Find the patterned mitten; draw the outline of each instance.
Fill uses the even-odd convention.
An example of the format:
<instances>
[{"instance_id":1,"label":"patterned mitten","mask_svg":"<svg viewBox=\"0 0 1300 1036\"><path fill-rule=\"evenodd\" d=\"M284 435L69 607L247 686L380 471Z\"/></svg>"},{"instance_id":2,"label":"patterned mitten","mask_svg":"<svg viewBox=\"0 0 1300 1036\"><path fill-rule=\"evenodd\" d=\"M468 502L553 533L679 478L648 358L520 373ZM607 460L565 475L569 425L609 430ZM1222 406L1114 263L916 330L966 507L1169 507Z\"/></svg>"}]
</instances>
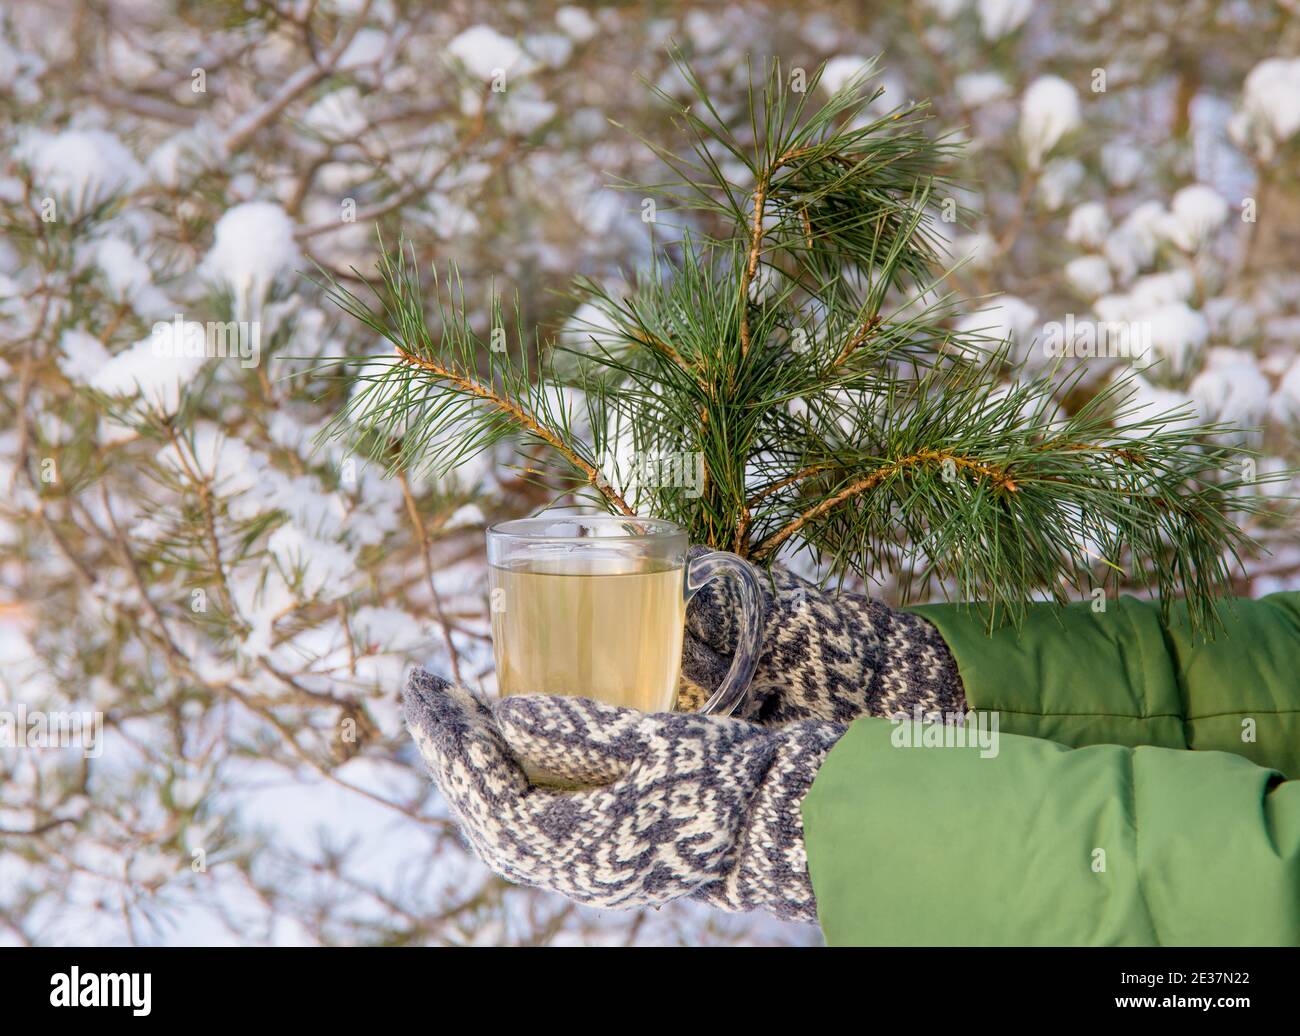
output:
<instances>
[{"instance_id":1,"label":"patterned mitten","mask_svg":"<svg viewBox=\"0 0 1300 1036\"><path fill-rule=\"evenodd\" d=\"M779 565L773 565L770 578L760 575L767 608L762 651L750 694L735 715L765 725L809 719L831 720L846 724L861 715L892 716L898 713L965 712L966 702L956 662L936 627L922 616L890 608L864 595L826 592ZM740 611L728 580L707 583L689 603L682 675L700 691L685 686L678 708L688 709L720 682L736 644Z\"/></svg>"},{"instance_id":2,"label":"patterned mitten","mask_svg":"<svg viewBox=\"0 0 1300 1036\"><path fill-rule=\"evenodd\" d=\"M785 919L816 921L815 903L807 869L800 805L828 751L845 731L839 724L804 721L773 730L736 720L676 713L647 714L575 697L514 696L490 705L464 689L417 669L404 691L406 721L434 779L478 854L490 868L512 881L556 891L584 904L605 907L639 907L690 896L733 911L763 908ZM530 783L520 762L582 788L569 791Z\"/></svg>"}]
</instances>

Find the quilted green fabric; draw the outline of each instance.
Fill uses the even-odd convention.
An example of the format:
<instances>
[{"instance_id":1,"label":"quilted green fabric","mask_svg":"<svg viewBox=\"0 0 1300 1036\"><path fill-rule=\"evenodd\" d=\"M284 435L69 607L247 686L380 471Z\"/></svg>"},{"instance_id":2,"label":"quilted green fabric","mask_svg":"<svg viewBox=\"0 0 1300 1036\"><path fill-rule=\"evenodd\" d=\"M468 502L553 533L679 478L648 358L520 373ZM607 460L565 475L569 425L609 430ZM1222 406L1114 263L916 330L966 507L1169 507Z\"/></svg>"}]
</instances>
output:
<instances>
[{"instance_id":1,"label":"quilted green fabric","mask_svg":"<svg viewBox=\"0 0 1300 1036\"><path fill-rule=\"evenodd\" d=\"M957 747L916 747L920 738L899 738L906 728L883 718L859 718L828 756L802 806L809 866L824 934L829 945L1300 945L1300 782L1283 776L1300 776L1300 593L1236 602L1215 641L1194 642L1180 608L1166 625L1154 604L1127 598L1096 614L1089 606L1037 607L1020 630L1003 627L990 636L978 610L949 606L917 608L937 623L956 656L971 707L999 713L997 752Z\"/></svg>"},{"instance_id":2,"label":"quilted green fabric","mask_svg":"<svg viewBox=\"0 0 1300 1036\"><path fill-rule=\"evenodd\" d=\"M1169 624L1162 622L1158 604L1128 597L1109 602L1106 612L1094 612L1088 602L1067 606L1035 605L1020 630L1004 625L989 635L986 616L978 607L933 605L913 608L936 623L955 656L971 708L998 711L1003 731L1044 738L1073 747L1102 743L1230 751L1291 776L1300 776L1300 592L1229 602L1223 609L1224 628L1210 641L1193 639L1181 603L1173 607Z\"/></svg>"}]
</instances>

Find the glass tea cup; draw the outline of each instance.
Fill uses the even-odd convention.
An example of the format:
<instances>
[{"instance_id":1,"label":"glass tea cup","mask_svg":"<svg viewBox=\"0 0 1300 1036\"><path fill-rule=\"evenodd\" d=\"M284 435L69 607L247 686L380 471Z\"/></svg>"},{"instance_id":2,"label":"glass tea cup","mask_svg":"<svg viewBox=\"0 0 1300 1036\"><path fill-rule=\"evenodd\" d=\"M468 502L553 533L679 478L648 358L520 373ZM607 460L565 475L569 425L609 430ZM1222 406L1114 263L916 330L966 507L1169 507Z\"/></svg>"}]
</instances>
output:
<instances>
[{"instance_id":1,"label":"glass tea cup","mask_svg":"<svg viewBox=\"0 0 1300 1036\"><path fill-rule=\"evenodd\" d=\"M677 697L687 601L705 584L724 576L734 580L739 604L739 638L729 673L698 712L731 715L748 694L761 646L762 605L755 569L737 555L716 550L689 559L687 532L669 521L641 517L545 515L495 524L487 530L492 635L500 694L575 695L648 712L671 711Z\"/></svg>"}]
</instances>

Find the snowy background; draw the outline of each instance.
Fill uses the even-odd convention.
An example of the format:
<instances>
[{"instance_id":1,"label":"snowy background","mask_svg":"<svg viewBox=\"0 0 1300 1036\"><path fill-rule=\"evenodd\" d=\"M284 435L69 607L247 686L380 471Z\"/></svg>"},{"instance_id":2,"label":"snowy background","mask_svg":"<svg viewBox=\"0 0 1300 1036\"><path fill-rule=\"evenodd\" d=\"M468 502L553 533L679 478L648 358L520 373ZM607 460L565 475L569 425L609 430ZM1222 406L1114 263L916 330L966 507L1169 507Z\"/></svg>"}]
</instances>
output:
<instances>
[{"instance_id":1,"label":"snowy background","mask_svg":"<svg viewBox=\"0 0 1300 1036\"><path fill-rule=\"evenodd\" d=\"M306 279L316 264L343 279L373 270L377 234L409 237L423 266L459 263L471 299L492 282L519 296L527 325L573 338L574 304L559 292L576 272L615 282L649 253L636 199L606 185L656 176L649 152L609 120L660 141L674 139L635 73L677 95L665 46L678 40L725 107L739 116L748 54L811 69L824 60L832 88L882 53L884 106L933 97L937 132L954 131L970 143L959 176L977 223L948 230L971 325L1007 334L1030 367L1049 362L1040 345L1051 323L1103 321L1147 327L1150 347L1133 359L1084 358L1083 392L1137 362L1150 401L1241 424L1265 471L1296 463L1300 420L1300 5L1296 2L945 0L880 3L587 4L294 0L203 3L24 1L0 13L0 708L102 710L104 752L0 748L0 943L816 943L815 929L679 906L637 913L596 912L497 881L462 848L399 725L396 691L412 660L492 689L482 564L482 524L538 506L536 491L510 471L508 447L437 481L389 478L312 437L344 402L347 386L312 373L313 358L379 350ZM1300 539L1293 524L1252 529L1272 554L1248 558L1243 594L1300 586ZM180 345L193 321L245 321L261 330L257 362L187 355Z\"/></svg>"}]
</instances>

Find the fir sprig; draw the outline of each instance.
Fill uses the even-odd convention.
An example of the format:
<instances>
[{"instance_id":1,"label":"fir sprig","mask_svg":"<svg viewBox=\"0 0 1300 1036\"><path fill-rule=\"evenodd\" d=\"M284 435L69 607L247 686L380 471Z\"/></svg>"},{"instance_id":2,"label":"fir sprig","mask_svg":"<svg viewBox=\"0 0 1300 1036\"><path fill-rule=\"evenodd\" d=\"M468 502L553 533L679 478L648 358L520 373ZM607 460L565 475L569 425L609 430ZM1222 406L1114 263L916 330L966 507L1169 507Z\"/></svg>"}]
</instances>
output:
<instances>
[{"instance_id":1,"label":"fir sprig","mask_svg":"<svg viewBox=\"0 0 1300 1036\"><path fill-rule=\"evenodd\" d=\"M925 134L925 105L909 104L875 117L866 113L881 93L862 75L810 110L820 71L796 94L775 62L749 97L748 137L742 141L688 65L680 66L694 99L683 105L662 94L693 147L687 157L655 148L672 177L652 189L694 229L661 246L651 267L617 297L594 282L578 281L577 294L603 315L588 344L537 350L518 324L508 337L500 298L491 298L488 336L475 331L458 284L425 298L414 263L401 252L383 257L373 306L335 282L326 286L338 305L393 344L390 355L358 359L357 389L327 434L348 434L392 467L445 470L505 438L544 448L558 466L541 477L614 513L650 513L681 523L695 540L763 563L806 549L840 575L901 571L903 593L934 585L1016 621L1034 596L1064 600L1126 577L1155 587L1165 604L1185 595L1193 624L1206 630L1248 539L1240 517L1263 508L1239 450L1213 444L1224 428L1190 428L1185 414L1150 414L1136 408L1129 383L1118 378L1069 414L1054 401L1071 395L1058 377L1010 372L1000 345L948 329L961 301L943 293L932 206L954 148ZM699 460L699 483L625 485L607 469L619 450L630 457L687 456Z\"/></svg>"}]
</instances>

